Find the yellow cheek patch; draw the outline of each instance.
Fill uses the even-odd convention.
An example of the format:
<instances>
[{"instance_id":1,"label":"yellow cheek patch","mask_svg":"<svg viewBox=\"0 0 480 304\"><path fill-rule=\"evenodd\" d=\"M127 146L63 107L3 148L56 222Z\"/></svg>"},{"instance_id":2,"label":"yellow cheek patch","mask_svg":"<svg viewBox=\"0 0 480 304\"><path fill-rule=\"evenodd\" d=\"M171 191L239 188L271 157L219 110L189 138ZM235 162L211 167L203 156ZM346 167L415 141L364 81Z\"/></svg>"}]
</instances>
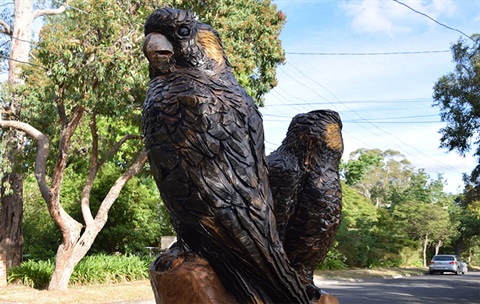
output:
<instances>
[{"instance_id":1,"label":"yellow cheek patch","mask_svg":"<svg viewBox=\"0 0 480 304\"><path fill-rule=\"evenodd\" d=\"M205 49L208 56L216 61L220 64L224 63L223 53L223 49L217 36L213 33L207 30L201 29L197 35L197 40L202 46Z\"/></svg>"},{"instance_id":2,"label":"yellow cheek patch","mask_svg":"<svg viewBox=\"0 0 480 304\"><path fill-rule=\"evenodd\" d=\"M343 149L343 145L340 127L338 124L329 124L326 129L325 136L325 140L328 147L333 150L339 150Z\"/></svg>"}]
</instances>

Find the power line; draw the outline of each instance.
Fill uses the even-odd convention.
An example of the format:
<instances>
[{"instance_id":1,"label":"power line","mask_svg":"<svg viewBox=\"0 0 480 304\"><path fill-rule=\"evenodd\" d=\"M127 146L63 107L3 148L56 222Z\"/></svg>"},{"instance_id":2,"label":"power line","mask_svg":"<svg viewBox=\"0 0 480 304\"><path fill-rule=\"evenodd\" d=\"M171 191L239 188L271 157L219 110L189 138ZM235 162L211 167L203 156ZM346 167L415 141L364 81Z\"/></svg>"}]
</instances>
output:
<instances>
[{"instance_id":1,"label":"power line","mask_svg":"<svg viewBox=\"0 0 480 304\"><path fill-rule=\"evenodd\" d=\"M361 123L355 119L351 121L364 128L371 133L382 138L384 138L378 134L374 133L371 129L366 128L361 124L368 124L395 139L395 141L392 141L385 138L385 139L389 141L396 146L401 150L404 149L397 144L402 143L403 145L408 147L416 151L422 155L428 157L424 152L411 145L409 145L393 134L377 126L376 123L371 122L363 117L358 113L354 110L350 108L346 105L343 106L348 109L355 114L360 118ZM291 63L287 62L287 66L288 65L292 67L309 80L326 89L326 88L317 81L294 66ZM442 164L438 162L435 162L437 166L453 172L460 172L454 168L447 165ZM310 89L319 96L321 96L311 88L292 77L289 76L297 82ZM342 101L330 91L326 90L340 103L342 103Z\"/></svg>"},{"instance_id":2,"label":"power line","mask_svg":"<svg viewBox=\"0 0 480 304\"><path fill-rule=\"evenodd\" d=\"M11 58L6 56L0 55L0 58L6 59L10 61L13 61L21 63L28 64L30 65L39 67L44 68L43 66L35 64L28 62L15 59Z\"/></svg>"},{"instance_id":3,"label":"power line","mask_svg":"<svg viewBox=\"0 0 480 304\"><path fill-rule=\"evenodd\" d=\"M279 69L289 77L293 79L293 80L314 93L320 98L324 100L334 108L338 111L340 110L331 102L326 98L322 96L316 91L311 88L305 84L299 81L295 78L291 76L281 68ZM323 88L329 93L333 96L339 101L340 101L332 92L322 85L303 73L303 72L299 70L295 67L287 62L287 63L295 69L300 73L309 79L313 81L318 85L319 85ZM343 130L343 132L353 138L355 138L345 130ZM313 103L307 103L307 105L313 105Z\"/></svg>"},{"instance_id":4,"label":"power line","mask_svg":"<svg viewBox=\"0 0 480 304\"><path fill-rule=\"evenodd\" d=\"M410 103L416 103L420 102L416 100L394 101L375 101L363 100L365 101L359 100L361 101L344 101L346 102L338 101L336 102L328 101L328 104L342 104L340 105L349 104L374 104L385 105L389 104ZM324 102L307 102L303 103L285 103L274 105L267 105L270 107L294 106L311 105L323 105L326 103Z\"/></svg>"},{"instance_id":5,"label":"power line","mask_svg":"<svg viewBox=\"0 0 480 304\"><path fill-rule=\"evenodd\" d=\"M322 96L317 92L308 86L304 83L301 82L297 79L293 77L284 71L282 67L279 67L279 71L280 70L287 76L300 85L304 87L312 92L327 103L331 105L335 108L335 110L339 111L339 109L326 98ZM313 105L316 103L307 103L303 105ZM287 64L288 65L292 66L290 65L288 61ZM324 103L319 103L322 104Z\"/></svg>"},{"instance_id":6,"label":"power line","mask_svg":"<svg viewBox=\"0 0 480 304\"><path fill-rule=\"evenodd\" d=\"M431 51L408 51L386 52L285 52L285 54L292 55L298 55L319 56L366 56L389 55L406 55L421 54L444 53L450 52L450 50L433 50Z\"/></svg>"},{"instance_id":7,"label":"power line","mask_svg":"<svg viewBox=\"0 0 480 304\"><path fill-rule=\"evenodd\" d=\"M437 114L431 114L429 115L424 115L406 116L391 117L373 118L369 118L368 121L376 120L393 119L405 119L418 118L435 117L439 117L439 115ZM267 116L281 118L291 118L291 116L281 115L268 114L264 114L264 116ZM416 122L412 122L410 123L414 123ZM405 122L408 123L410 122Z\"/></svg>"},{"instance_id":8,"label":"power line","mask_svg":"<svg viewBox=\"0 0 480 304\"><path fill-rule=\"evenodd\" d=\"M352 121L344 120L341 122L346 123L354 123L356 124L361 123L365 123L369 124L373 123L378 124L424 124L437 123L441 123L441 121L374 121L368 120L364 121L350 120Z\"/></svg>"},{"instance_id":9,"label":"power line","mask_svg":"<svg viewBox=\"0 0 480 304\"><path fill-rule=\"evenodd\" d=\"M19 41L26 42L32 44L36 44L36 43L30 40L26 40L12 36L10 36L11 38Z\"/></svg>"},{"instance_id":10,"label":"power line","mask_svg":"<svg viewBox=\"0 0 480 304\"><path fill-rule=\"evenodd\" d=\"M273 90L276 92L273 92L282 98L282 99L284 99L280 101L283 104L287 104L287 103L283 101L283 100L287 101L288 101L288 99L278 91L279 90L282 90L283 93L291 97L292 98L297 98L297 97L291 94L282 88L281 87L277 87L277 90ZM309 110L308 107L304 107L303 105L298 105L298 106L303 112L306 109L307 112ZM303 101L308 104L309 103L302 99L299 100ZM297 105L293 105L296 106L297 106Z\"/></svg>"},{"instance_id":11,"label":"power line","mask_svg":"<svg viewBox=\"0 0 480 304\"><path fill-rule=\"evenodd\" d=\"M416 13L421 15L442 26L450 30L455 31L463 35L471 40L475 42L475 40L471 38L471 37L460 30L453 28L442 23L436 20L428 15L424 13L414 9L408 5L400 1L396 0L391 0L397 3L406 7Z\"/></svg>"},{"instance_id":12,"label":"power line","mask_svg":"<svg viewBox=\"0 0 480 304\"><path fill-rule=\"evenodd\" d=\"M13 0L12 2L5 3L0 5L0 7L12 5L14 5L14 4Z\"/></svg>"},{"instance_id":13,"label":"power line","mask_svg":"<svg viewBox=\"0 0 480 304\"><path fill-rule=\"evenodd\" d=\"M380 124L432 124L441 123L441 121L375 121L373 122L369 120L364 121L352 120L342 120L343 124L347 123L358 124L373 124L371 123ZM288 120L280 120L282 119L277 120L273 119L274 120L267 120L270 122L288 122ZM263 116L267 116L269 115L265 115ZM383 130L382 130L382 131L386 132Z\"/></svg>"},{"instance_id":14,"label":"power line","mask_svg":"<svg viewBox=\"0 0 480 304\"><path fill-rule=\"evenodd\" d=\"M67 7L69 7L82 13L88 14L89 13L76 7L74 7L67 3ZM62 4L63 6L64 2L56 1L58 0L53 0L53 2L55 2L59 4Z\"/></svg>"}]
</instances>

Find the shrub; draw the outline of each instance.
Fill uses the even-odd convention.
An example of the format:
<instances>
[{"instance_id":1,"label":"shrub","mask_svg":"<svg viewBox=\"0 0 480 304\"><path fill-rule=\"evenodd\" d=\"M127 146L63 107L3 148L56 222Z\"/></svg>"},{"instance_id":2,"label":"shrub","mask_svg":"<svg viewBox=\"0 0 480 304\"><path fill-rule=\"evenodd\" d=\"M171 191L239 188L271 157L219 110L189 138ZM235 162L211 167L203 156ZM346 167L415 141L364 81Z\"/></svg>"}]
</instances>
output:
<instances>
[{"instance_id":1,"label":"shrub","mask_svg":"<svg viewBox=\"0 0 480 304\"><path fill-rule=\"evenodd\" d=\"M87 256L77 265L71 278L69 283L82 285L91 284L100 284L113 283L143 279L148 278L148 267L152 259L143 258L132 255L119 255L115 256L102 254L99 255Z\"/></svg>"},{"instance_id":2,"label":"shrub","mask_svg":"<svg viewBox=\"0 0 480 304\"><path fill-rule=\"evenodd\" d=\"M154 258L143 258L132 255L122 255L114 256L101 254L97 255L88 256L81 260L75 268L70 280L70 284L84 285L95 284L103 284L137 280L148 278L148 267ZM15 282L38 289L43 289L47 288L54 270L54 264L51 260L41 261L29 260L16 267L12 268L8 271L8 283L15 283Z\"/></svg>"},{"instance_id":3,"label":"shrub","mask_svg":"<svg viewBox=\"0 0 480 304\"><path fill-rule=\"evenodd\" d=\"M53 273L54 268L54 264L51 260L41 261L29 260L22 263L18 266L9 269L7 275L9 283L17 282L22 284L28 286L38 289L46 289Z\"/></svg>"},{"instance_id":4,"label":"shrub","mask_svg":"<svg viewBox=\"0 0 480 304\"><path fill-rule=\"evenodd\" d=\"M345 258L343 254L338 251L335 247L331 247L326 257L322 264L318 267L318 269L323 270L338 270L345 269L347 265L345 263Z\"/></svg>"}]
</instances>

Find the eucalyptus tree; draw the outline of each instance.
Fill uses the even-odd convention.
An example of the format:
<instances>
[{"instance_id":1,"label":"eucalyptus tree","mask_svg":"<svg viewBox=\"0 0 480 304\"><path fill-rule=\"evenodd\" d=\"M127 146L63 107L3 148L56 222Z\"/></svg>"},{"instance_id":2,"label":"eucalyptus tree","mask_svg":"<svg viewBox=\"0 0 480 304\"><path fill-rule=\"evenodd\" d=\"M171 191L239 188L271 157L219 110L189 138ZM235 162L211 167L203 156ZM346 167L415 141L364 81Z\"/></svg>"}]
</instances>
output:
<instances>
[{"instance_id":1,"label":"eucalyptus tree","mask_svg":"<svg viewBox=\"0 0 480 304\"><path fill-rule=\"evenodd\" d=\"M134 151L124 150L125 142L133 140L138 142L137 147L141 147L141 138L138 134L138 128L126 127L116 121L134 121L139 114L139 105L144 97L141 93L146 81L142 68L140 47L132 47L142 42L141 29L145 14L132 3L116 1L93 1L89 3L71 3L72 7L63 14L51 18L42 29L37 47L33 51L33 65L25 71L26 82L21 92L24 97L23 121L2 122L22 130L37 141L35 173L43 199L46 201L49 212L62 234L62 242L57 250L55 269L48 289L66 289L74 267L88 251L96 237L107 221L108 211L124 186L142 167L147 158L141 148ZM75 220L62 206L61 191L67 166L76 164L71 160L82 156L88 159L84 185L78 199L84 221ZM94 182L102 167L120 151L123 156L117 159L118 165L123 168L123 172L110 187L97 212L93 215L90 205L90 196ZM101 125L107 125L110 132L101 132ZM96 13L103 12L105 19ZM56 149L49 149L54 142Z\"/></svg>"},{"instance_id":2,"label":"eucalyptus tree","mask_svg":"<svg viewBox=\"0 0 480 304\"><path fill-rule=\"evenodd\" d=\"M462 194L458 195L455 201L455 207L452 213L458 223L458 229L459 235L453 245L456 255L465 252L470 261L476 257L477 265L480 260L479 258L475 256L475 248L480 246L480 197L479 186L475 187L471 185L467 185Z\"/></svg>"},{"instance_id":3,"label":"eucalyptus tree","mask_svg":"<svg viewBox=\"0 0 480 304\"><path fill-rule=\"evenodd\" d=\"M0 121L16 119L21 116L22 98L15 91L16 87L25 83L21 74L21 67L30 61L30 54L33 24L34 20L46 16L60 14L65 10L67 1L53 8L41 7L34 8L34 0L18 0L11 2L1 4L0 25L0 41L3 42L0 46L1 63L8 62L8 81L2 85L2 94L0 98ZM22 157L25 140L24 133L14 129L0 130L1 146L0 144L0 255L5 255L6 269L18 265L22 261L23 241L22 223L23 213L23 184ZM11 94L7 93L11 89Z\"/></svg>"},{"instance_id":4,"label":"eucalyptus tree","mask_svg":"<svg viewBox=\"0 0 480 304\"><path fill-rule=\"evenodd\" d=\"M450 151L455 151L463 155L473 150L473 154L478 160L477 166L473 170L467 180L480 187L480 84L480 34L473 34L470 42L464 39L460 39L451 46L452 56L455 63L454 71L443 76L438 79L433 88L433 97L434 101L433 105L439 107L441 119L447 123L440 131L441 136L440 143L441 147L446 148Z\"/></svg>"},{"instance_id":5,"label":"eucalyptus tree","mask_svg":"<svg viewBox=\"0 0 480 304\"><path fill-rule=\"evenodd\" d=\"M437 179L432 179L421 169L414 173L410 181L410 184L404 191L397 193L396 198L391 208L393 216L397 223L397 229L407 238L420 242L422 250L423 262L423 266L426 267L428 249L433 244L437 253L445 243L451 242L458 234L457 229L458 222L451 215L450 211L453 204L454 195L446 194L443 190L443 179L440 175Z\"/></svg>"},{"instance_id":6,"label":"eucalyptus tree","mask_svg":"<svg viewBox=\"0 0 480 304\"><path fill-rule=\"evenodd\" d=\"M378 207L384 207L389 203L388 199L392 192L405 189L408 184L413 172L413 167L408 159L398 151L392 150L388 150L382 151L378 149L359 149L351 153L350 157L347 163L343 165L342 171L347 183L357 190L363 195L371 200L374 205Z\"/></svg>"}]
</instances>

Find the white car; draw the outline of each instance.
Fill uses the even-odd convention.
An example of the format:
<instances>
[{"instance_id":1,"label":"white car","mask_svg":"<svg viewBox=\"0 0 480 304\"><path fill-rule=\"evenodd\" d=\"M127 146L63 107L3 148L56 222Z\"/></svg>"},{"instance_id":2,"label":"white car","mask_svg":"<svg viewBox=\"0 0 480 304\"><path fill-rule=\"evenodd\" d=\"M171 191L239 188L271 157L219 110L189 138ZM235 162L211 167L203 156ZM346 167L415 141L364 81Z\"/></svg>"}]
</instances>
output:
<instances>
[{"instance_id":1,"label":"white car","mask_svg":"<svg viewBox=\"0 0 480 304\"><path fill-rule=\"evenodd\" d=\"M442 274L446 272L451 272L455 274L463 273L464 275L468 271L467 266L465 262L461 261L459 257L455 255L435 255L432 259L429 266L429 274L433 274L437 272Z\"/></svg>"}]
</instances>

